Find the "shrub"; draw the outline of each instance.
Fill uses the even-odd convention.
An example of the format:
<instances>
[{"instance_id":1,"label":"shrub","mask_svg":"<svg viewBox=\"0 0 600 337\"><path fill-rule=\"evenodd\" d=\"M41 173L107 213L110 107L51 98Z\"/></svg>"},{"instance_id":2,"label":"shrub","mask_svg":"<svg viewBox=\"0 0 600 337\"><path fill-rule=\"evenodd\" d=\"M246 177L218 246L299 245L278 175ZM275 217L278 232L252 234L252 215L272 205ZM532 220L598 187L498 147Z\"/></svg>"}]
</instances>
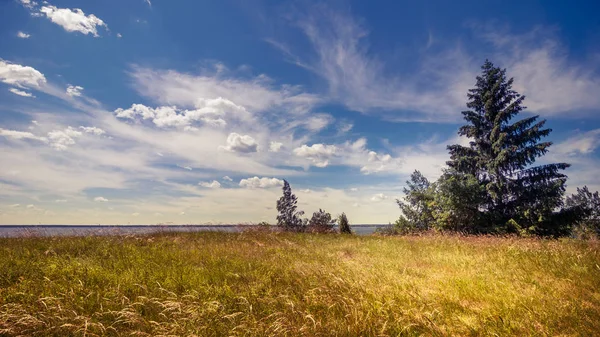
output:
<instances>
[{"instance_id":1,"label":"shrub","mask_svg":"<svg viewBox=\"0 0 600 337\"><path fill-rule=\"evenodd\" d=\"M332 219L331 214L326 212L320 208L318 212L314 212L312 217L308 223L307 229L311 232L321 232L319 233L329 232L333 231L333 227L335 223Z\"/></svg>"}]
</instances>

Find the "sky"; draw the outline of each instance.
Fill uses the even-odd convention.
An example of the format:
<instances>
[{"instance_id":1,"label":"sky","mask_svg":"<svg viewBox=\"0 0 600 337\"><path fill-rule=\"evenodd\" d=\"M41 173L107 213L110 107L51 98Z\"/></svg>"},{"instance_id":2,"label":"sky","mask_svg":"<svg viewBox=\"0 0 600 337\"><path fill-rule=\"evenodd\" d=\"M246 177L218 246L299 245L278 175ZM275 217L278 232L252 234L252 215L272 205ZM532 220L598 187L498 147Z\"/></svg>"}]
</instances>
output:
<instances>
[{"instance_id":1,"label":"sky","mask_svg":"<svg viewBox=\"0 0 600 337\"><path fill-rule=\"evenodd\" d=\"M547 120L553 147L539 162L569 162L568 194L585 185L592 190L600 190L600 44L600 1L267 1L220 0L215 1L118 0L62 1L0 0L0 224L178 224L275 222L277 202L285 178L299 199L299 208L309 215L321 208L335 215L345 212L352 223L389 223L401 215L396 203L410 174L417 169L432 181L439 177L449 157L445 146L469 141L458 136L468 93L486 58L506 69L517 91L526 96L523 118L536 114Z\"/></svg>"}]
</instances>

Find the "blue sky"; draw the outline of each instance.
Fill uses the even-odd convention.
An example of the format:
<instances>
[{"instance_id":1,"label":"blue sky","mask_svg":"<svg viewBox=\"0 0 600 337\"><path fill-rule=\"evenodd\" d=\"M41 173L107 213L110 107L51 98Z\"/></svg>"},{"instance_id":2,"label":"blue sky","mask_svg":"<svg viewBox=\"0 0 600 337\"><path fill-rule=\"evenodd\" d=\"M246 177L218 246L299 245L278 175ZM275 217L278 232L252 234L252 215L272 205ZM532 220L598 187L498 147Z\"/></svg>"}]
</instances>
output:
<instances>
[{"instance_id":1,"label":"blue sky","mask_svg":"<svg viewBox=\"0 0 600 337\"><path fill-rule=\"evenodd\" d=\"M436 180L448 159L446 145L468 141L457 136L468 91L486 58L507 69L518 91L526 96L524 117L535 113L548 120L554 147L540 162L561 161L570 162L568 192L584 185L600 190L598 175L600 131L600 4L595 1L562 2L536 1L460 1L460 6L447 1L402 2L398 1L141 1L47 1L0 1L0 146L2 150L0 177L0 224L45 223L218 223L274 221L282 179L288 179L300 200L300 208L310 214L321 207L334 214L346 212L354 223L386 223L400 216L394 199L401 197L404 182L415 168Z\"/></svg>"}]
</instances>

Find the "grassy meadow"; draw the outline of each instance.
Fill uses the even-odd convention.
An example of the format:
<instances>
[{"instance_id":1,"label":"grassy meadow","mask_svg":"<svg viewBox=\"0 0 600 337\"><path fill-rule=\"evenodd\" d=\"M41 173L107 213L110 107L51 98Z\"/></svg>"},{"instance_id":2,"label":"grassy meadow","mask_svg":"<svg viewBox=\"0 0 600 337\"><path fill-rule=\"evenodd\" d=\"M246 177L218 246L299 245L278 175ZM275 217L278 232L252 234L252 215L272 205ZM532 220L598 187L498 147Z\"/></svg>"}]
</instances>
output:
<instances>
[{"instance_id":1,"label":"grassy meadow","mask_svg":"<svg viewBox=\"0 0 600 337\"><path fill-rule=\"evenodd\" d=\"M199 233L166 233L141 236L0 238L0 336L277 336L593 336L600 332L600 245L596 242L506 238L444 236L394 237L254 232L232 233L203 232Z\"/></svg>"}]
</instances>

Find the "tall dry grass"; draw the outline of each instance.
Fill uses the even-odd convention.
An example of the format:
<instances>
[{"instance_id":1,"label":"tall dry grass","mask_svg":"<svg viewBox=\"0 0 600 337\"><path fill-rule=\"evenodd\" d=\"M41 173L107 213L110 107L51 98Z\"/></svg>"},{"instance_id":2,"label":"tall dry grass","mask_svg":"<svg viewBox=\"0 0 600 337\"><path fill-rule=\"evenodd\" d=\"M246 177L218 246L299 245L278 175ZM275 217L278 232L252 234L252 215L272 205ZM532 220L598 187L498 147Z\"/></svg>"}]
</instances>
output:
<instances>
[{"instance_id":1,"label":"tall dry grass","mask_svg":"<svg viewBox=\"0 0 600 337\"><path fill-rule=\"evenodd\" d=\"M65 237L0 239L0 335L13 336L160 336L431 336L593 336L600 331L600 248L597 243L570 240L552 241L526 239L435 236L413 237L364 237L333 235L276 233L255 231L242 233L165 233L143 236Z\"/></svg>"}]
</instances>

